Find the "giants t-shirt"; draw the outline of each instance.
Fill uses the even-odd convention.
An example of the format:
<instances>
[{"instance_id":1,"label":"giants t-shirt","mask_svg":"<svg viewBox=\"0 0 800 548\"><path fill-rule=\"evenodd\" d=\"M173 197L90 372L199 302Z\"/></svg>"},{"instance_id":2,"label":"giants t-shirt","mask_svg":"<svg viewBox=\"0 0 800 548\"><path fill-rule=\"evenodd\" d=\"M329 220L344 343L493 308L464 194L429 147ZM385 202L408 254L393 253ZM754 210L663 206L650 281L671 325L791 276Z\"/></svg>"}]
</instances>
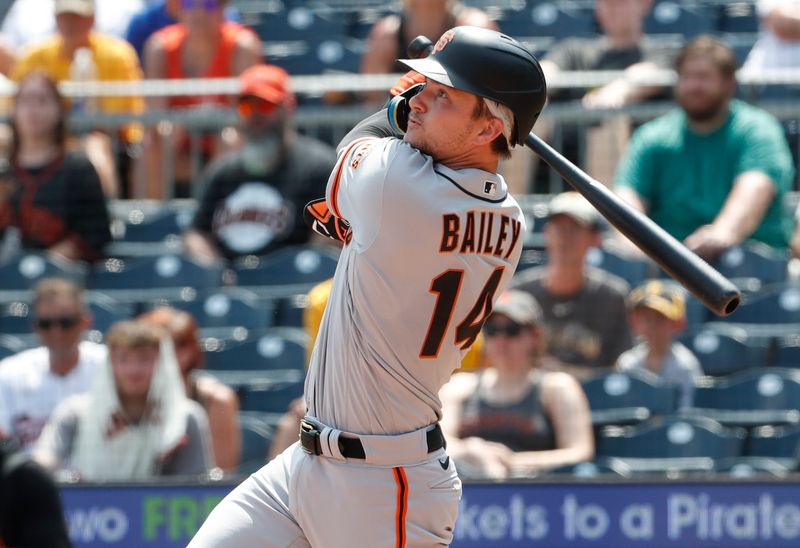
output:
<instances>
[{"instance_id":1,"label":"giants t-shirt","mask_svg":"<svg viewBox=\"0 0 800 548\"><path fill-rule=\"evenodd\" d=\"M269 172L259 173L257 162L250 161L245 151L237 151L225 156L210 166L204 176L205 192L192 224L193 228L211 235L221 252L229 259L251 254L262 255L283 246L301 244L308 241L309 230L303 222L302 211L307 202L324 196L326 182L336 159L335 151L323 143L305 136L298 136L289 143L284 158Z\"/></svg>"}]
</instances>

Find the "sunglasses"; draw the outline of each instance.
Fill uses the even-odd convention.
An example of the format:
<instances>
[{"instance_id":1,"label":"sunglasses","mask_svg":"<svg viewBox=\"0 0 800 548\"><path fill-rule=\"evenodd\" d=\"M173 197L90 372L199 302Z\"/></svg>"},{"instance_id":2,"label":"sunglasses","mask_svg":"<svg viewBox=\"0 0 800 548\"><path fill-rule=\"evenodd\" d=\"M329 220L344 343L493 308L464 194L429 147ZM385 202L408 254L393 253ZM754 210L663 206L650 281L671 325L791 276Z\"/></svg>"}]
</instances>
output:
<instances>
[{"instance_id":1,"label":"sunglasses","mask_svg":"<svg viewBox=\"0 0 800 548\"><path fill-rule=\"evenodd\" d=\"M517 337L522 331L523 327L519 324L511 323L503 325L490 323L484 324L484 332L487 337L491 337L503 334L508 337Z\"/></svg>"},{"instance_id":2,"label":"sunglasses","mask_svg":"<svg viewBox=\"0 0 800 548\"><path fill-rule=\"evenodd\" d=\"M79 323L81 319L79 315L74 315L72 316L66 316L51 318L38 318L35 323L37 328L41 330L48 330L58 325L63 330L67 330L75 327Z\"/></svg>"},{"instance_id":3,"label":"sunglasses","mask_svg":"<svg viewBox=\"0 0 800 548\"><path fill-rule=\"evenodd\" d=\"M201 8L206 11L213 11L219 8L219 4L218 0L181 0L181 8L188 10L197 8Z\"/></svg>"},{"instance_id":4,"label":"sunglasses","mask_svg":"<svg viewBox=\"0 0 800 548\"><path fill-rule=\"evenodd\" d=\"M255 115L268 116L274 113L277 109L277 105L267 101L256 99L241 99L237 105L238 114L243 118L249 118Z\"/></svg>"}]
</instances>

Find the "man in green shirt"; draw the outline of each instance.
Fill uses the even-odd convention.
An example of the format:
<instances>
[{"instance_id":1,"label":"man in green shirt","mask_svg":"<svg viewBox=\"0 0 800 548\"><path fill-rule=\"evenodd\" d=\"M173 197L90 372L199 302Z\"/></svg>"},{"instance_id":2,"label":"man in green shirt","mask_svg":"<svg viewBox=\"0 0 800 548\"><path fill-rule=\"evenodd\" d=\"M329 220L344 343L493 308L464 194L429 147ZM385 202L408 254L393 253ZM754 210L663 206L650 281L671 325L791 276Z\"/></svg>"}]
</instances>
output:
<instances>
[{"instance_id":1,"label":"man in green shirt","mask_svg":"<svg viewBox=\"0 0 800 548\"><path fill-rule=\"evenodd\" d=\"M679 108L644 125L634 134L629 147L618 168L614 183L618 193L698 254L711 258L750 237L780 249L787 246L792 228L791 216L783 209L783 195L789 189L794 173L791 156L780 123L767 112L734 99L736 60L732 49L707 35L688 42L675 61L678 78L674 92Z\"/></svg>"}]
</instances>

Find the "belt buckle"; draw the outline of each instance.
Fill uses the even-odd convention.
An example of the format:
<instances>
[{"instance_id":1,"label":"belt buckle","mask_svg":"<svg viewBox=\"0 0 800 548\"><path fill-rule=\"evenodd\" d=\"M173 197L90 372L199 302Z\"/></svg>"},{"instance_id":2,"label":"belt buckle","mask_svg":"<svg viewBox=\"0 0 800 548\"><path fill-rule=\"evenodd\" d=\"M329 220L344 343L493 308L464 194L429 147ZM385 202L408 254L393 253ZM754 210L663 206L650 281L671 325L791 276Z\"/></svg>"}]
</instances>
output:
<instances>
[{"instance_id":1,"label":"belt buckle","mask_svg":"<svg viewBox=\"0 0 800 548\"><path fill-rule=\"evenodd\" d=\"M306 453L314 455L320 455L322 454L320 442L320 431L313 425L304 420L301 421L300 442L303 449Z\"/></svg>"}]
</instances>

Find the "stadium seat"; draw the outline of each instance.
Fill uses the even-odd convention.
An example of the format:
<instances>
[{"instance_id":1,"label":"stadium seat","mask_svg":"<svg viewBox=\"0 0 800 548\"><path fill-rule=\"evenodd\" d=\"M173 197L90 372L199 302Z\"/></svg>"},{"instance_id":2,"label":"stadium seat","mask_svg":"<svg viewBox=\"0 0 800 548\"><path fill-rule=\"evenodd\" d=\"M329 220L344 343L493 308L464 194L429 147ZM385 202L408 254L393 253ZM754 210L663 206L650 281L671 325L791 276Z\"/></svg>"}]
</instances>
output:
<instances>
[{"instance_id":1,"label":"stadium seat","mask_svg":"<svg viewBox=\"0 0 800 548\"><path fill-rule=\"evenodd\" d=\"M193 208L179 208L165 207L151 214L147 214L140 209L134 209L128 212L121 240L128 242L159 242L171 238L180 238L184 230L190 225L194 212Z\"/></svg>"},{"instance_id":2,"label":"stadium seat","mask_svg":"<svg viewBox=\"0 0 800 548\"><path fill-rule=\"evenodd\" d=\"M0 331L0 360L24 350L26 347L22 340L11 335L6 334L2 331Z\"/></svg>"},{"instance_id":3,"label":"stadium seat","mask_svg":"<svg viewBox=\"0 0 800 548\"><path fill-rule=\"evenodd\" d=\"M242 475L248 475L256 471L266 464L268 457L268 453L274 434L273 426L266 420L262 418L262 414L250 412L241 412L239 416L240 431L242 438L242 451L237 472Z\"/></svg>"},{"instance_id":4,"label":"stadium seat","mask_svg":"<svg viewBox=\"0 0 800 548\"><path fill-rule=\"evenodd\" d=\"M365 46L364 42L358 40L337 38L338 39L309 39L299 50L293 53L274 58L274 63L293 75L316 75L329 72L356 73L360 72L360 64Z\"/></svg>"},{"instance_id":5,"label":"stadium seat","mask_svg":"<svg viewBox=\"0 0 800 548\"><path fill-rule=\"evenodd\" d=\"M639 459L665 459L702 457L714 459L741 456L745 437L745 429L726 427L708 417L683 417L671 416L636 426L620 427L607 427L597 436L596 455L601 456L608 456Z\"/></svg>"},{"instance_id":6,"label":"stadium seat","mask_svg":"<svg viewBox=\"0 0 800 548\"><path fill-rule=\"evenodd\" d=\"M678 389L676 385L661 382L655 376L646 374L608 373L583 381L582 385L588 399L592 415L592 422L595 427L613 424L633 424L646 420L654 415L669 414L676 410Z\"/></svg>"},{"instance_id":7,"label":"stadium seat","mask_svg":"<svg viewBox=\"0 0 800 548\"><path fill-rule=\"evenodd\" d=\"M187 257L176 255L163 255L159 256L124 259L109 259L94 268L89 279L89 288L97 290L141 290L170 288L175 289L186 287L196 291L218 287L221 283L222 269L218 266L203 266Z\"/></svg>"},{"instance_id":8,"label":"stadium seat","mask_svg":"<svg viewBox=\"0 0 800 548\"><path fill-rule=\"evenodd\" d=\"M649 267L649 263L640 259L625 257L608 249L598 248L593 248L586 254L586 262L590 265L603 270L624 279L631 287L635 287L643 283L648 273Z\"/></svg>"},{"instance_id":9,"label":"stadium seat","mask_svg":"<svg viewBox=\"0 0 800 548\"><path fill-rule=\"evenodd\" d=\"M338 259L336 252L328 249L310 246L295 246L281 249L275 252L260 258L254 257L247 257L237 262L234 267L238 285L243 286L293 286L302 285L309 286L325 280L333 276Z\"/></svg>"},{"instance_id":10,"label":"stadium seat","mask_svg":"<svg viewBox=\"0 0 800 548\"><path fill-rule=\"evenodd\" d=\"M711 417L725 425L746 426L792 424L800 422L800 412L797 407L800 400L800 371L774 368L759 368L745 371L721 378L703 378L697 383L693 407L681 411L685 415Z\"/></svg>"},{"instance_id":11,"label":"stadium seat","mask_svg":"<svg viewBox=\"0 0 800 548\"><path fill-rule=\"evenodd\" d=\"M743 302L733 314L722 319L726 323L773 324L791 324L800 323L800 285L789 283L774 285L752 294L744 293Z\"/></svg>"},{"instance_id":12,"label":"stadium seat","mask_svg":"<svg viewBox=\"0 0 800 548\"><path fill-rule=\"evenodd\" d=\"M320 10L315 10L303 5L296 5L284 9L262 14L254 28L264 42L275 41L306 41L310 36L318 40L327 39L341 41L346 35L347 27L346 20L340 17L323 15Z\"/></svg>"},{"instance_id":13,"label":"stadium seat","mask_svg":"<svg viewBox=\"0 0 800 548\"><path fill-rule=\"evenodd\" d=\"M767 361L767 347L759 342L749 339L745 330L738 329L724 332L714 329L702 328L697 331L687 331L679 336L678 340L690 349L700 362L704 373L711 376L722 376L753 368L765 366Z\"/></svg>"},{"instance_id":14,"label":"stadium seat","mask_svg":"<svg viewBox=\"0 0 800 548\"><path fill-rule=\"evenodd\" d=\"M307 295L302 293L278 299L276 309L276 326L285 327L295 327L300 328L304 327L303 322L303 314L307 304Z\"/></svg>"},{"instance_id":15,"label":"stadium seat","mask_svg":"<svg viewBox=\"0 0 800 548\"><path fill-rule=\"evenodd\" d=\"M230 328L243 327L249 330L262 331L274 325L275 306L272 301L259 298L254 294L245 290L240 290L235 292L212 290L199 295L190 294L187 299L174 300L164 303L185 311L192 315L197 322L199 327L206 332L208 328Z\"/></svg>"},{"instance_id":16,"label":"stadium seat","mask_svg":"<svg viewBox=\"0 0 800 548\"><path fill-rule=\"evenodd\" d=\"M713 31L716 21L716 14L711 10L706 9L702 4L688 5L684 3L670 0L663 0L656 3L645 18L644 29L645 34L679 34L688 39L695 36Z\"/></svg>"},{"instance_id":17,"label":"stadium seat","mask_svg":"<svg viewBox=\"0 0 800 548\"><path fill-rule=\"evenodd\" d=\"M279 382L254 386L246 386L241 389L239 393L240 399L240 408L245 411L254 411L272 413L283 413L287 411L291 402L303 394L304 380L288 382Z\"/></svg>"},{"instance_id":18,"label":"stadium seat","mask_svg":"<svg viewBox=\"0 0 800 548\"><path fill-rule=\"evenodd\" d=\"M795 368L800 369L800 335L789 335L775 340L774 351L772 355L772 359L769 365L776 367L789 368Z\"/></svg>"},{"instance_id":19,"label":"stadium seat","mask_svg":"<svg viewBox=\"0 0 800 548\"><path fill-rule=\"evenodd\" d=\"M713 469L716 474L722 474L737 478L744 478L767 475L777 477L783 477L792 471L791 465L785 460L777 460L772 458L747 456L743 457L733 457L715 460Z\"/></svg>"},{"instance_id":20,"label":"stadium seat","mask_svg":"<svg viewBox=\"0 0 800 548\"><path fill-rule=\"evenodd\" d=\"M33 312L32 308L29 304L29 300L15 301L4 303L0 306L0 333L5 334L27 334L34 332L33 320L32 316Z\"/></svg>"},{"instance_id":21,"label":"stadium seat","mask_svg":"<svg viewBox=\"0 0 800 548\"><path fill-rule=\"evenodd\" d=\"M211 350L207 348L205 353L206 369L222 371L260 371L289 370L304 371L306 361L305 334L296 330L274 329L262 335L250 338L244 341L222 341L218 348Z\"/></svg>"},{"instance_id":22,"label":"stadium seat","mask_svg":"<svg viewBox=\"0 0 800 548\"><path fill-rule=\"evenodd\" d=\"M718 31L724 33L757 33L759 29L759 19L756 10L755 2L736 1L738 2L723 2L719 4L719 10L717 28Z\"/></svg>"},{"instance_id":23,"label":"stadium seat","mask_svg":"<svg viewBox=\"0 0 800 548\"><path fill-rule=\"evenodd\" d=\"M547 475L570 475L575 478L593 478L598 476L611 475L621 477L630 477L632 471L629 465L624 462L624 460L612 457L601 457L590 461L558 467L549 471Z\"/></svg>"},{"instance_id":24,"label":"stadium seat","mask_svg":"<svg viewBox=\"0 0 800 548\"><path fill-rule=\"evenodd\" d=\"M25 253L14 257L0 265L0 291L30 290L40 279L48 277L62 277L70 279L81 285L84 284L87 273L87 269L84 264L64 261L42 254L32 253Z\"/></svg>"},{"instance_id":25,"label":"stadium seat","mask_svg":"<svg viewBox=\"0 0 800 548\"><path fill-rule=\"evenodd\" d=\"M725 252L716 260L711 263L718 271L728 278L736 282L743 287L749 287L747 279L756 279L759 286L783 282L787 279L788 256L785 252L781 252L763 244L753 242L746 245L732 247Z\"/></svg>"},{"instance_id":26,"label":"stadium seat","mask_svg":"<svg viewBox=\"0 0 800 548\"><path fill-rule=\"evenodd\" d=\"M754 456L780 458L795 458L800 457L800 425L775 426L767 425L753 429L750 433L748 438L746 451L747 455Z\"/></svg>"},{"instance_id":27,"label":"stadium seat","mask_svg":"<svg viewBox=\"0 0 800 548\"><path fill-rule=\"evenodd\" d=\"M588 37L593 35L596 29L593 10L574 3L568 4L560 2L533 0L528 0L523 11L507 10L498 22L501 31L515 38L522 38L531 36L540 37L550 37L557 39L572 37Z\"/></svg>"}]
</instances>

